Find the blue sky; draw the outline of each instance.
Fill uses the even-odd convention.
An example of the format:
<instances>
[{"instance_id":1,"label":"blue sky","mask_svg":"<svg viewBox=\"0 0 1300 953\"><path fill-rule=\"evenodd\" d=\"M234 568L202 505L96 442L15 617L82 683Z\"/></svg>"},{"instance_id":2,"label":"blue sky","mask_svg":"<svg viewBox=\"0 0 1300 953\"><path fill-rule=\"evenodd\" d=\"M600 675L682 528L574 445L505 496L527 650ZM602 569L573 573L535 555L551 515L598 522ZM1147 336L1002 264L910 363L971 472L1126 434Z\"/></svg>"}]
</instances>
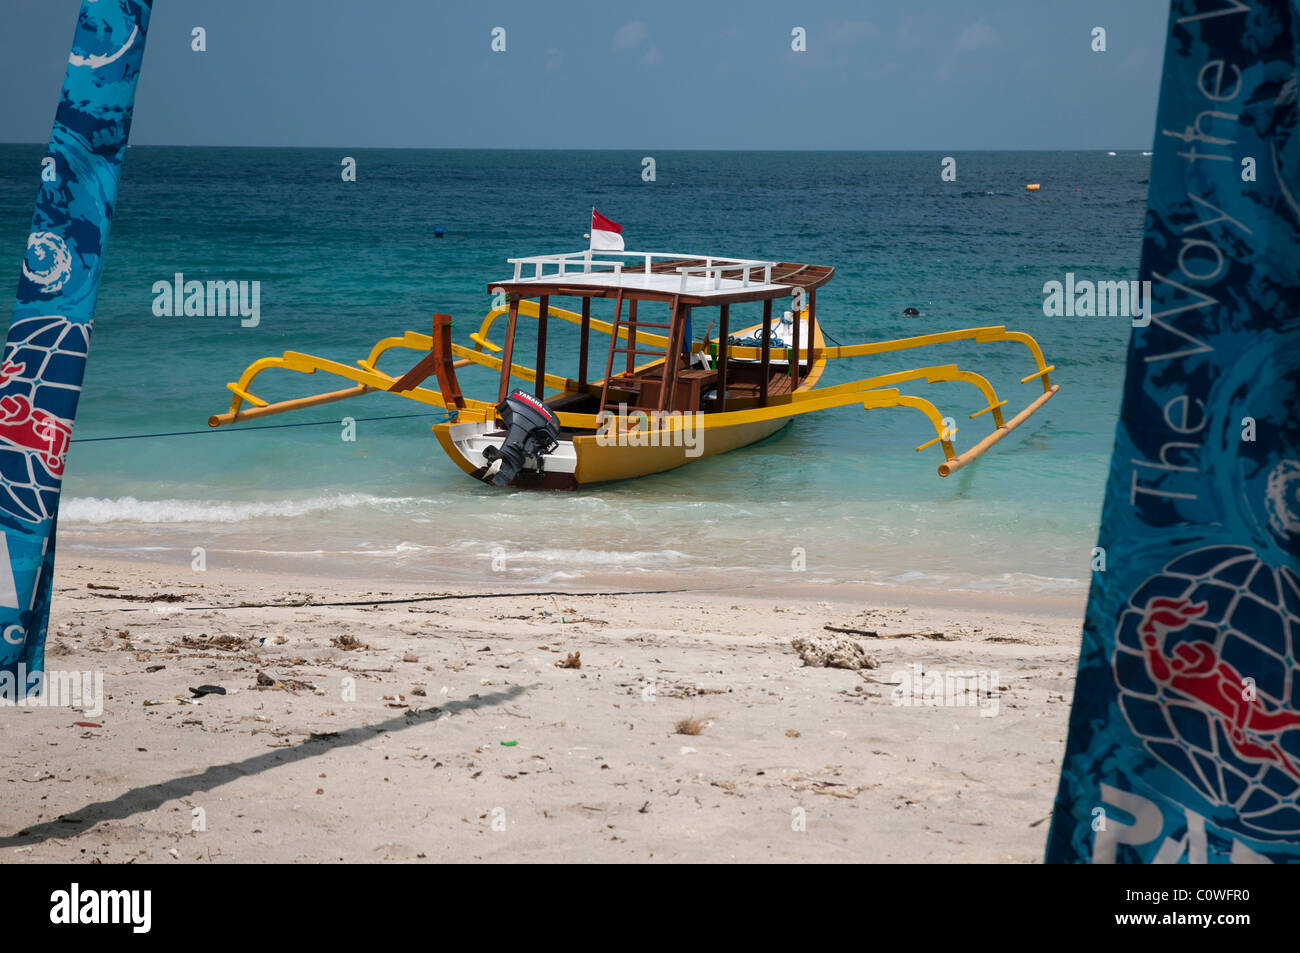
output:
<instances>
[{"instance_id":1,"label":"blue sky","mask_svg":"<svg viewBox=\"0 0 1300 953\"><path fill-rule=\"evenodd\" d=\"M381 0L156 0L132 133L134 144L371 147L754 149L1149 149L1153 131L1168 4L1165 0L902 0L896 3L774 0L628 2ZM1 0L7 26L0 34L0 142L46 142L80 0ZM1106 28L1107 52L1091 51L1091 31ZM807 52L791 50L792 28L806 29ZM207 32L207 52L191 51L192 28ZM505 28L506 52L490 50L494 27Z\"/></svg>"}]
</instances>

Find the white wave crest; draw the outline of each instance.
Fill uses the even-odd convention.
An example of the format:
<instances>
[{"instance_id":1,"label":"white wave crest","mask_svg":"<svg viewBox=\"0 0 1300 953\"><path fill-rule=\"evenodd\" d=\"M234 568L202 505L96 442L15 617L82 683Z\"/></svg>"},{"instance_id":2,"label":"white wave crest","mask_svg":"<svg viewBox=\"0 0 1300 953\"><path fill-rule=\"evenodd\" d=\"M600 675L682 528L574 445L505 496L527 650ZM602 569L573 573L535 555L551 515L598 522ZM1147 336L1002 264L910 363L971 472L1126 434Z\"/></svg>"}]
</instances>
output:
<instances>
[{"instance_id":1,"label":"white wave crest","mask_svg":"<svg viewBox=\"0 0 1300 953\"><path fill-rule=\"evenodd\" d=\"M146 524L218 523L231 524L261 519L292 518L335 510L366 508L389 509L414 503L433 505L433 501L426 501L413 498L390 498L358 493L319 495L305 499L256 502L169 499L159 500L142 500L129 496L112 499L80 496L63 501L60 508L60 523L100 525L117 523Z\"/></svg>"}]
</instances>

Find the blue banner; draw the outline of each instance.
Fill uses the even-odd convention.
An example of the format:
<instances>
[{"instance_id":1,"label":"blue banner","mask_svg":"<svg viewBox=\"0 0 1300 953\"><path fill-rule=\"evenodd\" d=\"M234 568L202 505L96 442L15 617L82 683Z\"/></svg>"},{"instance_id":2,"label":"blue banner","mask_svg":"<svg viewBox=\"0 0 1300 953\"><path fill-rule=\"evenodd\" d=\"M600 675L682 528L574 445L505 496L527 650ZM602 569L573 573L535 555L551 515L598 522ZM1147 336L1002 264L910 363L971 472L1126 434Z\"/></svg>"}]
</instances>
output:
<instances>
[{"instance_id":1,"label":"blue banner","mask_svg":"<svg viewBox=\"0 0 1300 953\"><path fill-rule=\"evenodd\" d=\"M1300 0L1173 0L1168 32L1139 278L1153 282L1149 324L1134 329L1087 613L1065 758L1046 855L1047 862L1286 862L1300 859L1300 458L1300 115L1296 99Z\"/></svg>"},{"instance_id":2,"label":"blue banner","mask_svg":"<svg viewBox=\"0 0 1300 953\"><path fill-rule=\"evenodd\" d=\"M5 551L0 554L0 699L39 693L50 599L59 495L87 354L104 253L130 126L152 0L83 0L47 153L40 170L41 184L20 278L14 312L0 364L0 541Z\"/></svg>"}]
</instances>

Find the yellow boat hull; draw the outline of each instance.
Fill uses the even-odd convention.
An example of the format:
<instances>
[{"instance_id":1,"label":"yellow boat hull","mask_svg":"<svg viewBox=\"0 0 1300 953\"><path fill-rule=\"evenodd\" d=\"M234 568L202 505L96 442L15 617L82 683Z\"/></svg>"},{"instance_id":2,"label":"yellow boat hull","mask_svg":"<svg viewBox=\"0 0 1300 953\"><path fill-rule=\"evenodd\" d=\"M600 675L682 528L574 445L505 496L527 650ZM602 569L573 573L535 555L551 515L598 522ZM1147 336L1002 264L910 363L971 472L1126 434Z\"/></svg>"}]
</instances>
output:
<instances>
[{"instance_id":1,"label":"yellow boat hull","mask_svg":"<svg viewBox=\"0 0 1300 953\"><path fill-rule=\"evenodd\" d=\"M697 460L750 445L771 436L789 423L792 416L713 426L705 424L687 432L684 439L675 438L673 431L642 433L636 431L604 437L589 435L573 437L572 442L576 463L571 473L552 471L535 477L522 471L517 485L532 488L567 489L639 477L674 469ZM467 474L486 480L486 469L466 456L451 435L452 423L434 425L433 430L442 448L456 465ZM664 440L668 445L651 445Z\"/></svg>"},{"instance_id":2,"label":"yellow boat hull","mask_svg":"<svg viewBox=\"0 0 1300 953\"><path fill-rule=\"evenodd\" d=\"M712 426L704 425L695 430L696 446L642 446L601 444L596 436L577 437L574 441L578 464L574 480L579 486L627 479L667 471L700 459L743 447L767 438L785 426L793 418L783 417L777 419L730 425ZM652 439L656 434L646 434L646 439Z\"/></svg>"}]
</instances>

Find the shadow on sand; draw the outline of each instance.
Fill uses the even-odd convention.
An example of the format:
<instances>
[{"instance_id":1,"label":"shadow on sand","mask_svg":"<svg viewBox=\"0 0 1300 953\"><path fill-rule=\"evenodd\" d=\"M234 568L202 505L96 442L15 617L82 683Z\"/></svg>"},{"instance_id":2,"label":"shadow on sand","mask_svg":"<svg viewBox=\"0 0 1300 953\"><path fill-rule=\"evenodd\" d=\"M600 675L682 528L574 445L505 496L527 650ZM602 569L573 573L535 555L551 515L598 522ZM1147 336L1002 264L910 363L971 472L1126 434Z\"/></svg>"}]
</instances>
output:
<instances>
[{"instance_id":1,"label":"shadow on sand","mask_svg":"<svg viewBox=\"0 0 1300 953\"><path fill-rule=\"evenodd\" d=\"M276 748L237 762L211 766L199 773L129 790L109 801L91 803L55 819L24 829L13 835L0 837L0 849L36 844L51 838L79 836L103 821L121 820L136 814L157 809L167 802L212 789L240 778L325 754L340 747L358 744L385 732L398 731L461 711L500 705L520 697L528 689L513 685L508 690L447 703L437 707L405 713L383 722L351 728L335 733L313 735L296 746Z\"/></svg>"}]
</instances>

